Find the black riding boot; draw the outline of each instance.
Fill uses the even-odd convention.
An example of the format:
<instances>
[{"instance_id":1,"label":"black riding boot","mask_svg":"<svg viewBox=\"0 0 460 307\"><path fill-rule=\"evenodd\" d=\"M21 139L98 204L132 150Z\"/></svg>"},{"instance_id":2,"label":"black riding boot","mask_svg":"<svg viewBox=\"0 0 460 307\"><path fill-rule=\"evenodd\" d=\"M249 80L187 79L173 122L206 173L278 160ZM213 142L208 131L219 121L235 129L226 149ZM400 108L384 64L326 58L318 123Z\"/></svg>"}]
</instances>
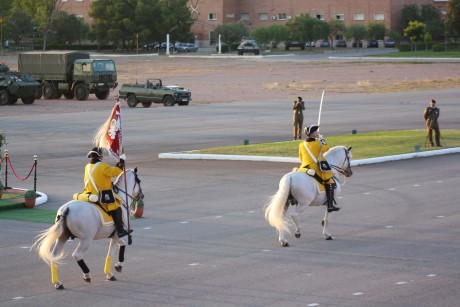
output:
<instances>
[{"instance_id":1,"label":"black riding boot","mask_svg":"<svg viewBox=\"0 0 460 307\"><path fill-rule=\"evenodd\" d=\"M327 199L327 208L328 212L331 212L338 211L341 209L338 207L334 206L334 184L325 184L326 195Z\"/></svg>"},{"instance_id":2,"label":"black riding boot","mask_svg":"<svg viewBox=\"0 0 460 307\"><path fill-rule=\"evenodd\" d=\"M125 230L123 224L122 215L122 211L121 207L118 207L116 210L110 211L112 217L115 225L118 236L120 238L129 234L128 231Z\"/></svg>"}]
</instances>

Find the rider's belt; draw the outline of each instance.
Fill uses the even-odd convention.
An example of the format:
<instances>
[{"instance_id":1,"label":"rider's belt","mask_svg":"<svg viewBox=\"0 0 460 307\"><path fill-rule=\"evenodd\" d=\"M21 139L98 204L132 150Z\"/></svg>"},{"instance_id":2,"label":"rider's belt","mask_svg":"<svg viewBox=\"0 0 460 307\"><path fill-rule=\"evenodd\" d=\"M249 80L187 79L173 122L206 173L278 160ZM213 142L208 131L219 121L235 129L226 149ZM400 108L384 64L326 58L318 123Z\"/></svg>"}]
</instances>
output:
<instances>
[{"instance_id":1,"label":"rider's belt","mask_svg":"<svg viewBox=\"0 0 460 307\"><path fill-rule=\"evenodd\" d=\"M300 172L304 173L316 179L320 184L324 184L325 183L323 179L316 173L313 175L308 174L308 169L310 168L298 168L297 171Z\"/></svg>"}]
</instances>

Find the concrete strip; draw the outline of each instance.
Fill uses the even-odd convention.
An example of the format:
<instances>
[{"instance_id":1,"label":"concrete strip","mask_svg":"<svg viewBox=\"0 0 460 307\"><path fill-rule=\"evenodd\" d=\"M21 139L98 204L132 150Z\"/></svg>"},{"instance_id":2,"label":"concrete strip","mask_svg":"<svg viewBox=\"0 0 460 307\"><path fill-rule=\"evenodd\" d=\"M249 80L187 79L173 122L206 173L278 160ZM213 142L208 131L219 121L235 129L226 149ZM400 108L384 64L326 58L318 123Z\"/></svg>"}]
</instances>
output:
<instances>
[{"instance_id":1,"label":"concrete strip","mask_svg":"<svg viewBox=\"0 0 460 307\"><path fill-rule=\"evenodd\" d=\"M254 156L236 155L201 154L196 154L188 152L174 152L172 153L161 153L157 156L162 159L179 159L202 160L226 160L255 161L276 162L299 163L299 159L291 157ZM460 147L453 148L450 148L423 152L419 152L404 154L379 157L357 160L353 160L351 164L352 166L356 166L370 164L409 159L421 157L425 157L449 154L460 153Z\"/></svg>"}]
</instances>

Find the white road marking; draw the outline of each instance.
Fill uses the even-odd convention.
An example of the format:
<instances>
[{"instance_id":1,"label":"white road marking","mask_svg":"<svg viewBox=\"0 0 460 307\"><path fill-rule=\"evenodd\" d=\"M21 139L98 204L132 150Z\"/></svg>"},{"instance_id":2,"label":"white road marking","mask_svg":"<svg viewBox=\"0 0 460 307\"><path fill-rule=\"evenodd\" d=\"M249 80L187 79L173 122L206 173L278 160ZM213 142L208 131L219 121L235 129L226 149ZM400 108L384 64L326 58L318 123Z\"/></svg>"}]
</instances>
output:
<instances>
[{"instance_id":1,"label":"white road marking","mask_svg":"<svg viewBox=\"0 0 460 307\"><path fill-rule=\"evenodd\" d=\"M400 285L407 284L407 282L405 281L401 281L394 284Z\"/></svg>"},{"instance_id":2,"label":"white road marking","mask_svg":"<svg viewBox=\"0 0 460 307\"><path fill-rule=\"evenodd\" d=\"M415 187L419 187L421 185L417 184L412 185Z\"/></svg>"},{"instance_id":3,"label":"white road marking","mask_svg":"<svg viewBox=\"0 0 460 307\"><path fill-rule=\"evenodd\" d=\"M184 221L180 222L183 224L188 224L190 222Z\"/></svg>"},{"instance_id":4,"label":"white road marking","mask_svg":"<svg viewBox=\"0 0 460 307\"><path fill-rule=\"evenodd\" d=\"M198 263L193 263L189 264L189 266L197 266L200 264Z\"/></svg>"},{"instance_id":5,"label":"white road marking","mask_svg":"<svg viewBox=\"0 0 460 307\"><path fill-rule=\"evenodd\" d=\"M321 304L317 303L312 303L310 304L306 305L308 306L318 306Z\"/></svg>"},{"instance_id":6,"label":"white road marking","mask_svg":"<svg viewBox=\"0 0 460 307\"><path fill-rule=\"evenodd\" d=\"M222 218L222 216L215 216L216 219Z\"/></svg>"},{"instance_id":7,"label":"white road marking","mask_svg":"<svg viewBox=\"0 0 460 307\"><path fill-rule=\"evenodd\" d=\"M393 228L393 225L389 225L384 228Z\"/></svg>"},{"instance_id":8,"label":"white road marking","mask_svg":"<svg viewBox=\"0 0 460 307\"><path fill-rule=\"evenodd\" d=\"M146 227L143 229L148 230L152 229L152 227Z\"/></svg>"},{"instance_id":9,"label":"white road marking","mask_svg":"<svg viewBox=\"0 0 460 307\"><path fill-rule=\"evenodd\" d=\"M23 297L15 297L11 299L16 300L17 300L25 298Z\"/></svg>"},{"instance_id":10,"label":"white road marking","mask_svg":"<svg viewBox=\"0 0 460 307\"><path fill-rule=\"evenodd\" d=\"M437 216L437 218L444 218L446 216Z\"/></svg>"},{"instance_id":11,"label":"white road marking","mask_svg":"<svg viewBox=\"0 0 460 307\"><path fill-rule=\"evenodd\" d=\"M427 275L427 277L434 277L438 275L436 274L431 274Z\"/></svg>"},{"instance_id":12,"label":"white road marking","mask_svg":"<svg viewBox=\"0 0 460 307\"><path fill-rule=\"evenodd\" d=\"M393 188L388 189L391 191L395 191L397 189Z\"/></svg>"},{"instance_id":13,"label":"white road marking","mask_svg":"<svg viewBox=\"0 0 460 307\"><path fill-rule=\"evenodd\" d=\"M266 250L262 250L262 252L270 252L272 250L264 249Z\"/></svg>"},{"instance_id":14,"label":"white road marking","mask_svg":"<svg viewBox=\"0 0 460 307\"><path fill-rule=\"evenodd\" d=\"M364 294L360 292L357 292L352 294L355 296L358 296Z\"/></svg>"}]
</instances>

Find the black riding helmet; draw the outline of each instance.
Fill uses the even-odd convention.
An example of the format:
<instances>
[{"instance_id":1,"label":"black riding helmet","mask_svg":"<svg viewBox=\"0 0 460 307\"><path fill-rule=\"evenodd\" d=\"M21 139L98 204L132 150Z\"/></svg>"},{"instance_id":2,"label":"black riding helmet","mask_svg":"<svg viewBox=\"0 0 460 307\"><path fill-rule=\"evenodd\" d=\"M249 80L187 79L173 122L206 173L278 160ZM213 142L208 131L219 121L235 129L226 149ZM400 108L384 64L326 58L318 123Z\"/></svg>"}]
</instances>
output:
<instances>
[{"instance_id":1,"label":"black riding helmet","mask_svg":"<svg viewBox=\"0 0 460 307\"><path fill-rule=\"evenodd\" d=\"M91 149L92 150L88 152L87 157L90 158L97 158L102 156L103 155L102 152L102 148L98 147L95 147Z\"/></svg>"}]
</instances>

